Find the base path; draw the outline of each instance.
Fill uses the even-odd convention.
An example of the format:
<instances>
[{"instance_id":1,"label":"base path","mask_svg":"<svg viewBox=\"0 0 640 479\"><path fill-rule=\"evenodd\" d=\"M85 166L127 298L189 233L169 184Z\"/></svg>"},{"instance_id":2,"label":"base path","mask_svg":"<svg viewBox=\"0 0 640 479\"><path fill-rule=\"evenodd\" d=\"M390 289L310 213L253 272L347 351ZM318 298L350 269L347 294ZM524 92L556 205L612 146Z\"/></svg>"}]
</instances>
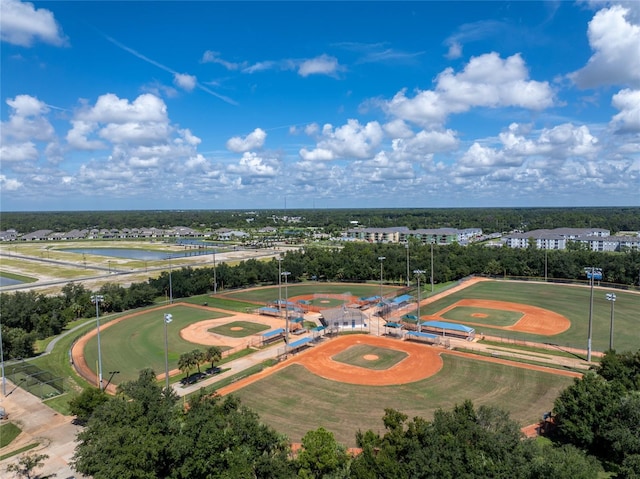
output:
<instances>
[{"instance_id":1,"label":"base path","mask_svg":"<svg viewBox=\"0 0 640 479\"><path fill-rule=\"evenodd\" d=\"M306 353L294 358L293 362L302 365L311 372L323 378L351 384L381 386L405 384L418 381L429 377L437 373L442 368L443 362L437 350L418 344L381 337L364 335L349 335L336 338L314 348ZM401 361L386 370L377 370L351 365L333 360L334 356L354 345L370 345L405 352L408 356Z\"/></svg>"},{"instance_id":2,"label":"base path","mask_svg":"<svg viewBox=\"0 0 640 479\"><path fill-rule=\"evenodd\" d=\"M467 324L477 327L483 327L495 329L508 330L541 335L555 335L566 331L571 325L569 319L562 315L546 309L524 304L493 300L475 299L463 299L436 313L434 316L442 318L445 313L458 307L467 307L483 309L490 309L523 313L523 316L516 323L510 326L499 326L475 322L466 322L462 320L456 320L456 322Z\"/></svg>"},{"instance_id":3,"label":"base path","mask_svg":"<svg viewBox=\"0 0 640 479\"><path fill-rule=\"evenodd\" d=\"M345 335L326 341L297 354L274 366L227 386L220 388L217 392L222 395L229 394L294 364L302 365L311 372L326 379L351 384L377 386L399 385L414 382L425 379L439 372L443 365L440 355L441 351L421 344L402 341L395 339L366 335ZM408 356L393 366L385 370L375 370L339 362L332 360L334 356L355 345L369 345L406 352Z\"/></svg>"}]
</instances>

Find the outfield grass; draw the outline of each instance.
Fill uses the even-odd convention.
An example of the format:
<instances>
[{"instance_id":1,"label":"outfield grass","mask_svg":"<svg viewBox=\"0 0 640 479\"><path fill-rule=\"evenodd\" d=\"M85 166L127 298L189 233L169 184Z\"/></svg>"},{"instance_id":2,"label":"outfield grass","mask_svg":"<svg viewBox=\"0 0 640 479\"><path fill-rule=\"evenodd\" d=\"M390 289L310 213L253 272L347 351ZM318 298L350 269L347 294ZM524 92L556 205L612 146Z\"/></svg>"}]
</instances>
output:
<instances>
[{"instance_id":1,"label":"outfield grass","mask_svg":"<svg viewBox=\"0 0 640 479\"><path fill-rule=\"evenodd\" d=\"M145 368L151 368L158 374L165 371L164 324L163 320L165 312L172 314L173 320L167 327L169 369L175 369L181 354L197 349L202 350L206 347L183 340L180 336L180 330L190 324L204 320L225 317L225 314L186 306L176 306L160 310L150 311L123 321L101 331L101 344L103 379L107 380L111 371L120 371L113 379L117 383L137 379L140 371ZM88 343L84 352L88 366L96 372L98 359L97 348L97 337L94 336Z\"/></svg>"},{"instance_id":2,"label":"outfield grass","mask_svg":"<svg viewBox=\"0 0 640 479\"><path fill-rule=\"evenodd\" d=\"M334 308L342 306L345 301L333 298L318 298L309 301L309 304L317 307L324 308Z\"/></svg>"},{"instance_id":3,"label":"outfield grass","mask_svg":"<svg viewBox=\"0 0 640 479\"><path fill-rule=\"evenodd\" d=\"M552 336L536 335L483 327L476 332L511 338L557 344L564 346L586 349L587 345L590 296L590 288L565 285L530 283L506 281L483 281L420 308L422 314L434 314L462 299L478 299L499 300L527 304L550 310L563 315L571 321L571 327L565 332ZM623 291L616 291L614 341L614 346L617 351L637 350L640 339L638 316L640 309L640 295ZM610 305L605 296L610 290L594 288L592 321L593 325L592 346L595 351L605 351L609 346Z\"/></svg>"},{"instance_id":4,"label":"outfield grass","mask_svg":"<svg viewBox=\"0 0 640 479\"><path fill-rule=\"evenodd\" d=\"M245 321L236 321L231 323L226 324L211 328L208 331L218 334L234 338L241 338L253 335L269 329L271 328L266 325L258 323ZM242 328L239 330L234 330L234 328Z\"/></svg>"},{"instance_id":5,"label":"outfield grass","mask_svg":"<svg viewBox=\"0 0 640 479\"><path fill-rule=\"evenodd\" d=\"M262 420L288 436L293 441L299 442L307 431L323 427L333 432L337 440L348 446L355 446L355 431L371 429L377 432L383 432L382 418L386 407L397 409L413 417L418 416L430 418L438 407L447 409L470 398L476 406L484 404L498 406L510 412L512 418L524 425L538 421L543 413L549 411L560 391L572 383L572 378L443 354L444 365L440 373L430 378L406 385L377 387L345 384L324 379L310 373L301 365L293 365L243 388L235 393L245 404L257 412Z\"/></svg>"},{"instance_id":6,"label":"outfield grass","mask_svg":"<svg viewBox=\"0 0 640 479\"><path fill-rule=\"evenodd\" d=\"M404 359L409 355L402 351L363 344L361 345L354 345L334 356L332 359L336 361L364 368L375 370L384 370L388 369ZM377 356L377 359L369 360L364 358L365 355Z\"/></svg>"},{"instance_id":7,"label":"outfield grass","mask_svg":"<svg viewBox=\"0 0 640 479\"><path fill-rule=\"evenodd\" d=\"M514 324L523 317L523 313L501 310L462 306L458 306L444 313L442 317L451 321L457 321L487 324L491 324L497 326L510 326ZM479 313L486 315L486 317L475 317L473 315Z\"/></svg>"},{"instance_id":8,"label":"outfield grass","mask_svg":"<svg viewBox=\"0 0 640 479\"><path fill-rule=\"evenodd\" d=\"M256 304L251 302L241 301L231 299L217 295L200 295L188 298L181 299L181 301L186 303L202 305L206 302L206 306L223 309L228 311L245 312L248 310L252 311L256 309Z\"/></svg>"},{"instance_id":9,"label":"outfield grass","mask_svg":"<svg viewBox=\"0 0 640 479\"><path fill-rule=\"evenodd\" d=\"M310 282L299 284L288 284L287 288L287 293L289 297L304 295L311 295L315 293L334 294L340 294L349 293L354 296L367 297L380 294L380 285L371 283L369 284L337 283ZM274 287L259 288L228 293L224 293L224 297L228 298L265 303L277 300L279 297L279 286L272 286ZM384 295L391 294L400 288L396 286L383 286L383 291ZM285 292L285 288L283 284L281 292L284 300Z\"/></svg>"}]
</instances>

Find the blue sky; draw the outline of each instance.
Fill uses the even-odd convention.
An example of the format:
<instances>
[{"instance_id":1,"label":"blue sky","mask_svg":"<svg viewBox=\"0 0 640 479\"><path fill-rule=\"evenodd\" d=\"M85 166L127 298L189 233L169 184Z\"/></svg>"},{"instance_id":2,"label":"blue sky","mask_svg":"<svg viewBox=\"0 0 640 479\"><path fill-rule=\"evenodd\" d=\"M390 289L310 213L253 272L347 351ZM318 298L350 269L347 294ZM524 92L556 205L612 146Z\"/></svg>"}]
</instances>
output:
<instances>
[{"instance_id":1,"label":"blue sky","mask_svg":"<svg viewBox=\"0 0 640 479\"><path fill-rule=\"evenodd\" d=\"M150 209L215 209L384 207L581 206L640 205L640 2L564 1L542 2L204 2L28 2L0 0L1 95L0 200L3 211Z\"/></svg>"}]
</instances>

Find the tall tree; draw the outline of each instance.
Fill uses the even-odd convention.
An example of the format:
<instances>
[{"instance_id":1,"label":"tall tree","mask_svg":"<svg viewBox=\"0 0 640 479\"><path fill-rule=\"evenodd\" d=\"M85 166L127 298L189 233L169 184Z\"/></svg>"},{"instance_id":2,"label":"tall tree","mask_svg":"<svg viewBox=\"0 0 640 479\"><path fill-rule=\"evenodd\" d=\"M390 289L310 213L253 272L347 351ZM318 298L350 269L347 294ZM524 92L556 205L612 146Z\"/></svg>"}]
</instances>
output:
<instances>
[{"instance_id":1,"label":"tall tree","mask_svg":"<svg viewBox=\"0 0 640 479\"><path fill-rule=\"evenodd\" d=\"M303 479L321 479L327 477L331 477L335 479L339 477L348 477L348 473L349 457L345 447L338 443L332 433L321 427L316 430L307 432L302 439L301 449L297 457L298 467L298 476Z\"/></svg>"}]
</instances>

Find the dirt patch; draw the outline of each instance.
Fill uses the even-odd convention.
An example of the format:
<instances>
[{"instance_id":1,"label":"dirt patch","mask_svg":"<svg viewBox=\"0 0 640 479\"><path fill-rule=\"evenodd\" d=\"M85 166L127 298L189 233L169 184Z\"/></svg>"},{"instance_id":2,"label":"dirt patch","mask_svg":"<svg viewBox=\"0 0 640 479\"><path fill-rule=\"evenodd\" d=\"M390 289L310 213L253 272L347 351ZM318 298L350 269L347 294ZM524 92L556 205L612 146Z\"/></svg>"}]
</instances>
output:
<instances>
[{"instance_id":1,"label":"dirt patch","mask_svg":"<svg viewBox=\"0 0 640 479\"><path fill-rule=\"evenodd\" d=\"M491 300L469 299L463 299L438 312L436 315L442 319L442 315L446 312L460 306L509 311L523 313L523 317L511 326L497 326L488 324L476 323L466 323L473 326L476 330L480 327L515 331L533 334L550 336L565 332L571 325L569 319L564 316L549 310L525 304ZM483 313L474 313L473 317L482 317L475 315ZM465 323L465 321L456 321L460 323Z\"/></svg>"},{"instance_id":2,"label":"dirt patch","mask_svg":"<svg viewBox=\"0 0 640 479\"><path fill-rule=\"evenodd\" d=\"M484 313L472 313L471 316L474 317L480 318L484 318L488 317L488 315Z\"/></svg>"},{"instance_id":3,"label":"dirt patch","mask_svg":"<svg viewBox=\"0 0 640 479\"><path fill-rule=\"evenodd\" d=\"M233 338L229 336L225 336L209 331L209 329L238 321L247 321L265 325L271 328L279 328L284 326L283 319L268 316L244 313L222 318L207 320L191 324L180 331L181 338L189 342L206 346L227 346L234 347L247 342L247 337L239 338ZM244 329L239 326L229 328L235 331Z\"/></svg>"},{"instance_id":4,"label":"dirt patch","mask_svg":"<svg viewBox=\"0 0 640 479\"><path fill-rule=\"evenodd\" d=\"M367 354L363 356L363 360L364 359L368 361L374 361L379 359L379 356L378 356L374 354Z\"/></svg>"},{"instance_id":5,"label":"dirt patch","mask_svg":"<svg viewBox=\"0 0 640 479\"><path fill-rule=\"evenodd\" d=\"M292 364L300 364L314 374L327 379L350 384L376 386L399 385L423 380L439 372L443 366L443 362L440 356L441 351L429 346L382 337L359 335L348 335L331 340L313 347L275 366L225 387L221 388L218 393L222 395L231 393L280 370ZM366 344L388 349L398 350L407 353L407 357L390 368L383 370L372 370L334 361L332 357L356 344Z\"/></svg>"}]
</instances>

